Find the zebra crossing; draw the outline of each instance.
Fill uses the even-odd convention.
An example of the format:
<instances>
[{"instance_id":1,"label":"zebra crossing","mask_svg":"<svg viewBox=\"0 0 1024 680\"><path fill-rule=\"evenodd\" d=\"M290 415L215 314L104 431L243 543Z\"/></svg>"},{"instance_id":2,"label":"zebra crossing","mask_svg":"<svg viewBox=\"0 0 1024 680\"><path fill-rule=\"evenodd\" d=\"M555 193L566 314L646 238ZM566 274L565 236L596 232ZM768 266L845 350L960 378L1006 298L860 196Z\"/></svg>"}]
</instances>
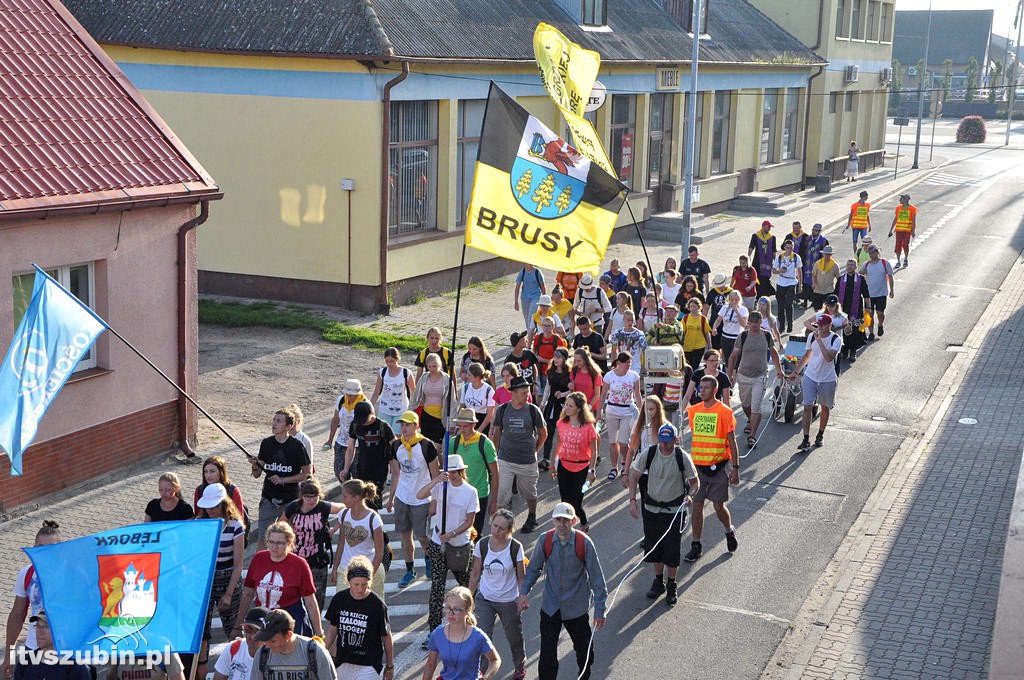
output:
<instances>
[{"instance_id":1,"label":"zebra crossing","mask_svg":"<svg viewBox=\"0 0 1024 680\"><path fill-rule=\"evenodd\" d=\"M985 180L978 178L974 178L962 176L950 173L937 172L931 175L920 183L938 186L978 186Z\"/></svg>"},{"instance_id":2,"label":"zebra crossing","mask_svg":"<svg viewBox=\"0 0 1024 680\"><path fill-rule=\"evenodd\" d=\"M386 573L385 597L392 629L396 668L395 677L401 677L403 672L420 663L427 654L419 647L426 635L426 617L428 613L428 600L431 582L425 576L425 560L418 542L414 541L415 555L413 563L419 577L406 588L399 589L397 581L405 574L405 565L399 540L390 540L389 545L395 554L391 569ZM211 670L217 657L228 645L230 641L225 639L220 618L215 615L211 625L214 639L220 641L210 645L209 666ZM384 530L391 537L397 537L392 519L392 514L383 508L379 513L384 521ZM325 609L339 588L329 584L325 592ZM454 579L448 578L446 589L458 585ZM325 633L328 624L324 622Z\"/></svg>"}]
</instances>

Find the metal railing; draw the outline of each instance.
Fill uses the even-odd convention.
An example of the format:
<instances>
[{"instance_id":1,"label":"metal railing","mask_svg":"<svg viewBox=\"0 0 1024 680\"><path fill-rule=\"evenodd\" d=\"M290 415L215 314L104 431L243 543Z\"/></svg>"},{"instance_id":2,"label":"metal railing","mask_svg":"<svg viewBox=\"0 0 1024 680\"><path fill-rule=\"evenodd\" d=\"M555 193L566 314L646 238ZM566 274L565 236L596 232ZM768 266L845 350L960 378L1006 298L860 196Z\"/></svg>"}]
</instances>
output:
<instances>
[{"instance_id":1,"label":"metal railing","mask_svg":"<svg viewBox=\"0 0 1024 680\"><path fill-rule=\"evenodd\" d=\"M832 181L837 181L845 177L848 159L847 156L843 156L825 160L822 165L819 175L825 175L830 177ZM876 149L878 150L860 151L858 155L858 172L863 173L884 165L884 149Z\"/></svg>"}]
</instances>

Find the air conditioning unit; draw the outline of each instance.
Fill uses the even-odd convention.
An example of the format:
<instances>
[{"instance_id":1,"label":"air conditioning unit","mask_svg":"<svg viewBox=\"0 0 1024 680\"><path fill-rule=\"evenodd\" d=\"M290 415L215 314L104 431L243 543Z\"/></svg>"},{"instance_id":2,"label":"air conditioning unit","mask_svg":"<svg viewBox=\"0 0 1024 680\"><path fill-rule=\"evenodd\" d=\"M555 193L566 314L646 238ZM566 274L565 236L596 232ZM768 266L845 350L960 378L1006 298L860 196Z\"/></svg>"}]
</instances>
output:
<instances>
[{"instance_id":1,"label":"air conditioning unit","mask_svg":"<svg viewBox=\"0 0 1024 680\"><path fill-rule=\"evenodd\" d=\"M907 70L907 75L910 76L917 76L918 74L918 70L916 66L910 66Z\"/></svg>"},{"instance_id":2,"label":"air conditioning unit","mask_svg":"<svg viewBox=\"0 0 1024 680\"><path fill-rule=\"evenodd\" d=\"M880 83L884 85L890 83L893 78L893 70L890 66L885 68L883 68L879 74L880 79Z\"/></svg>"},{"instance_id":3,"label":"air conditioning unit","mask_svg":"<svg viewBox=\"0 0 1024 680\"><path fill-rule=\"evenodd\" d=\"M845 82L849 83L853 83L858 81L859 77L859 65L848 65L845 70Z\"/></svg>"}]
</instances>

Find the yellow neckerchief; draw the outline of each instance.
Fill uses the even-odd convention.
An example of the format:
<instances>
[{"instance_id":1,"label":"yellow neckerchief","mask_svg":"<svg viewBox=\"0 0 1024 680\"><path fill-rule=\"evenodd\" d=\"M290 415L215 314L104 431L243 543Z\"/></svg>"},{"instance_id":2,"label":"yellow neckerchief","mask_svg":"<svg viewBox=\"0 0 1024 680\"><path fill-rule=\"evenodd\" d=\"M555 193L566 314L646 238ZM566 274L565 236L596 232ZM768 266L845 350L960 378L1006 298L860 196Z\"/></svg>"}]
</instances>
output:
<instances>
[{"instance_id":1,"label":"yellow neckerchief","mask_svg":"<svg viewBox=\"0 0 1024 680\"><path fill-rule=\"evenodd\" d=\"M412 448L427 438L417 431L410 440L406 440L404 436L401 437L401 441L407 452L407 460L411 460L412 452Z\"/></svg>"},{"instance_id":2,"label":"yellow neckerchief","mask_svg":"<svg viewBox=\"0 0 1024 680\"><path fill-rule=\"evenodd\" d=\"M772 236L770 230L766 233L760 230L754 233L759 239L765 242Z\"/></svg>"},{"instance_id":3,"label":"yellow neckerchief","mask_svg":"<svg viewBox=\"0 0 1024 680\"><path fill-rule=\"evenodd\" d=\"M477 443L480 438L481 434L479 431L474 430L473 435L468 438L462 438L460 433L460 446L466 446L471 445Z\"/></svg>"},{"instance_id":4,"label":"yellow neckerchief","mask_svg":"<svg viewBox=\"0 0 1024 680\"><path fill-rule=\"evenodd\" d=\"M354 396L349 395L345 395L343 403L343 407L350 411L354 411L354 406L360 402L366 400L366 396L362 392Z\"/></svg>"}]
</instances>

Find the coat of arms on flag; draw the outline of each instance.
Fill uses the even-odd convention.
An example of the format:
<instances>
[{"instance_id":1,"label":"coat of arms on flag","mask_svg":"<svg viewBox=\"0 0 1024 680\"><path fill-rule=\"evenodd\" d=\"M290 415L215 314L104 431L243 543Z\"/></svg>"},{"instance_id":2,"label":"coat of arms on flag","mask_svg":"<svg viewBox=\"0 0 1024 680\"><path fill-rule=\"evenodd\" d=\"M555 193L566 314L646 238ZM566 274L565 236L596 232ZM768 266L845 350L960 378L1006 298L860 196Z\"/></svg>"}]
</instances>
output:
<instances>
[{"instance_id":1,"label":"coat of arms on flag","mask_svg":"<svg viewBox=\"0 0 1024 680\"><path fill-rule=\"evenodd\" d=\"M97 626L107 634L126 635L141 631L153 618L157 605L160 553L128 553L122 554L97 556L99 572L99 593L102 606L102 613Z\"/></svg>"},{"instance_id":2,"label":"coat of arms on flag","mask_svg":"<svg viewBox=\"0 0 1024 680\"><path fill-rule=\"evenodd\" d=\"M472 194L467 217L466 245L500 256L560 271L596 271L600 265L617 218L625 188L595 162L574 148L492 83L483 125Z\"/></svg>"}]
</instances>

